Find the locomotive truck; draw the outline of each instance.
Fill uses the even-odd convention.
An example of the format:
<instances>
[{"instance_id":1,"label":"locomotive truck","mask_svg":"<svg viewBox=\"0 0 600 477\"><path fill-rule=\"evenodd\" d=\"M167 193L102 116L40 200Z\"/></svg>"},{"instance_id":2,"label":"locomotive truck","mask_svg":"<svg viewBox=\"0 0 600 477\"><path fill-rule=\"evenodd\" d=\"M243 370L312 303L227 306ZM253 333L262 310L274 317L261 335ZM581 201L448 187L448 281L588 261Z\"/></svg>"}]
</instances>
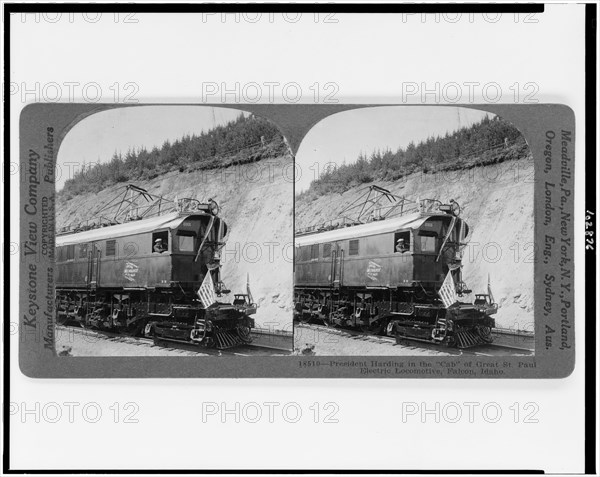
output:
<instances>
[{"instance_id":1,"label":"locomotive truck","mask_svg":"<svg viewBox=\"0 0 600 477\"><path fill-rule=\"evenodd\" d=\"M128 334L152 336L157 341L175 340L189 342L209 347L226 348L250 342L254 320L250 317L257 311L248 287L247 293L235 294L232 303L220 303L217 298L229 292L220 278L220 253L228 227L218 215L218 207L213 200L204 205L187 199L179 202L173 210L150 217L129 216L127 221L104 226L84 227L56 236L56 298L57 322L62 324L77 323L83 327Z\"/></svg>"},{"instance_id":2,"label":"locomotive truck","mask_svg":"<svg viewBox=\"0 0 600 477\"><path fill-rule=\"evenodd\" d=\"M445 204L435 200L418 201L416 208L406 210L394 217L379 213L371 215L369 220L317 226L295 234L295 319L303 322L318 321L328 326L349 327L376 334L386 334L401 339L420 340L463 348L491 342L495 320L491 317L498 309L488 284L488 293L476 294L472 303L460 300L471 293L462 279L461 268L462 251L467 242L470 227L460 216L460 208L455 201ZM397 198L384 189L376 188L394 202ZM402 201L402 207L392 206L397 211L403 209L406 204Z\"/></svg>"}]
</instances>

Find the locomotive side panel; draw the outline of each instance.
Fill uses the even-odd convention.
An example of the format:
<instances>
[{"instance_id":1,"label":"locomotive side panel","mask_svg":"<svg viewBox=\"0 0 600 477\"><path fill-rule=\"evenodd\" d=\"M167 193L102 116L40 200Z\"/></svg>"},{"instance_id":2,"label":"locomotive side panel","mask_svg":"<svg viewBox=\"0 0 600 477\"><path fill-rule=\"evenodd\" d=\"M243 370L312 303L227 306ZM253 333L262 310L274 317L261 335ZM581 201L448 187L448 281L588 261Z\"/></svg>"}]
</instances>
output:
<instances>
[{"instance_id":1,"label":"locomotive side panel","mask_svg":"<svg viewBox=\"0 0 600 477\"><path fill-rule=\"evenodd\" d=\"M413 258L414 262L414 277L416 282L428 289L438 289L444 281L445 273L443 273L443 268L447 269L441 261L436 261L436 254L415 254Z\"/></svg>"},{"instance_id":2,"label":"locomotive side panel","mask_svg":"<svg viewBox=\"0 0 600 477\"><path fill-rule=\"evenodd\" d=\"M79 244L73 245L60 246L56 248L56 267L57 271L56 280L56 284L57 288L86 288L90 279L89 268L90 266L88 254L88 246L91 251L93 248L93 244L85 244L85 247Z\"/></svg>"},{"instance_id":3,"label":"locomotive side panel","mask_svg":"<svg viewBox=\"0 0 600 477\"><path fill-rule=\"evenodd\" d=\"M219 245L227 231L226 224L221 219L195 215L187 218L176 228L163 227L141 233L135 233L99 240L77 243L76 238L74 243L57 247L57 286L65 288L85 288L91 286L110 288L151 288L171 286L175 282L186 288L198 288L207 270L207 264L218 266L219 256ZM204 239L204 244L198 257L197 250Z\"/></svg>"},{"instance_id":4,"label":"locomotive side panel","mask_svg":"<svg viewBox=\"0 0 600 477\"><path fill-rule=\"evenodd\" d=\"M172 265L168 249L162 253L152 252L153 237L157 234L163 235L167 232L158 231L153 233L145 233L86 243L73 244L57 247L57 266L58 270L57 287L68 288L84 288L91 286L110 288L151 288L170 285L172 277Z\"/></svg>"},{"instance_id":5,"label":"locomotive side panel","mask_svg":"<svg viewBox=\"0 0 600 477\"><path fill-rule=\"evenodd\" d=\"M307 287L344 286L356 288L382 287L393 288L421 286L433 291L440 287L449 269L461 260L457 257L458 243L463 240L468 226L459 219L451 226L452 218L448 216L434 216L425 220L416 228L401 228L383 233L355 237L330 243L309 243L298 247L295 265L295 285Z\"/></svg>"},{"instance_id":6,"label":"locomotive side panel","mask_svg":"<svg viewBox=\"0 0 600 477\"><path fill-rule=\"evenodd\" d=\"M413 261L410 249L410 232L401 231L330 243L314 244L298 247L295 268L295 280L296 286L317 286L380 287L394 287L410 286L413 280ZM396 238L401 234L406 238L406 249L396 250Z\"/></svg>"},{"instance_id":7,"label":"locomotive side panel","mask_svg":"<svg viewBox=\"0 0 600 477\"><path fill-rule=\"evenodd\" d=\"M413 278L413 271L412 254L409 247L401 252L395 250L395 232L385 233L352 239L345 241L342 268L341 272L343 279L342 285L355 288L366 287L379 287L393 288L411 285Z\"/></svg>"},{"instance_id":8,"label":"locomotive side panel","mask_svg":"<svg viewBox=\"0 0 600 477\"><path fill-rule=\"evenodd\" d=\"M162 254L159 256L140 257L139 259L122 259L106 260L101 263L101 274L98 287L115 288L152 288L167 287L171 285L172 265L170 255Z\"/></svg>"},{"instance_id":9,"label":"locomotive side panel","mask_svg":"<svg viewBox=\"0 0 600 477\"><path fill-rule=\"evenodd\" d=\"M294 272L296 285L315 286L320 286L325 287L332 286L334 277L333 263L337 248L336 242L327 244L314 244L306 246L301 246L296 249L295 265Z\"/></svg>"},{"instance_id":10,"label":"locomotive side panel","mask_svg":"<svg viewBox=\"0 0 600 477\"><path fill-rule=\"evenodd\" d=\"M205 266L206 261L199 259L195 261L195 255L185 255L175 254L171 256L171 261L173 272L173 281L178 283L185 289L192 289L197 290L206 275L208 269L206 265Z\"/></svg>"}]
</instances>

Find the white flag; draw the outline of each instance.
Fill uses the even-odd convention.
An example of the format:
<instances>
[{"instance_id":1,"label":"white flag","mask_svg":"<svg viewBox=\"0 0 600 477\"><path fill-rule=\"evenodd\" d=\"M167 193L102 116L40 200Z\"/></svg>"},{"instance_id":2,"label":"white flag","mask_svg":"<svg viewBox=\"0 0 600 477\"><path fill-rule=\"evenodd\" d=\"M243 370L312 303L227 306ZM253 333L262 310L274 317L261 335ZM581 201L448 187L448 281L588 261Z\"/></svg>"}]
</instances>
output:
<instances>
[{"instance_id":1,"label":"white flag","mask_svg":"<svg viewBox=\"0 0 600 477\"><path fill-rule=\"evenodd\" d=\"M197 293L204 307L207 308L211 305L216 302L216 295L210 271L208 271Z\"/></svg>"},{"instance_id":2,"label":"white flag","mask_svg":"<svg viewBox=\"0 0 600 477\"><path fill-rule=\"evenodd\" d=\"M438 293L444 304L447 309L457 301L457 295L453 278L452 277L451 271L449 271Z\"/></svg>"},{"instance_id":3,"label":"white flag","mask_svg":"<svg viewBox=\"0 0 600 477\"><path fill-rule=\"evenodd\" d=\"M252 293L251 293L249 281L249 273L247 273L247 292L249 303L252 303L253 301Z\"/></svg>"}]
</instances>

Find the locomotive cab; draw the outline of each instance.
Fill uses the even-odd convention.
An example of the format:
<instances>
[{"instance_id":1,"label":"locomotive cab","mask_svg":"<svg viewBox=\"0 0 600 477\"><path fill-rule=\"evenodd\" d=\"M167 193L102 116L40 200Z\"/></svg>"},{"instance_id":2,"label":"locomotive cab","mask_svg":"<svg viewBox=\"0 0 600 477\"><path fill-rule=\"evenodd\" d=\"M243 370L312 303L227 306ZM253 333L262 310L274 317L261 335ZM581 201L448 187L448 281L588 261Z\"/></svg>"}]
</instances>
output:
<instances>
[{"instance_id":1,"label":"locomotive cab","mask_svg":"<svg viewBox=\"0 0 600 477\"><path fill-rule=\"evenodd\" d=\"M469 229L466 223L461 219L448 215L435 215L424 221L414 232L414 270L413 279L427 287L439 288L449 270L460 269L462 255L462 249L466 244L466 238Z\"/></svg>"},{"instance_id":2,"label":"locomotive cab","mask_svg":"<svg viewBox=\"0 0 600 477\"><path fill-rule=\"evenodd\" d=\"M172 281L176 283L184 284L197 288L208 271L213 270L213 275L217 283L219 282L218 271L220 260L220 252L224 244L224 238L227 232L227 226L222 219L207 215L194 215L183 220L179 226L171 230L170 237L173 268Z\"/></svg>"}]
</instances>

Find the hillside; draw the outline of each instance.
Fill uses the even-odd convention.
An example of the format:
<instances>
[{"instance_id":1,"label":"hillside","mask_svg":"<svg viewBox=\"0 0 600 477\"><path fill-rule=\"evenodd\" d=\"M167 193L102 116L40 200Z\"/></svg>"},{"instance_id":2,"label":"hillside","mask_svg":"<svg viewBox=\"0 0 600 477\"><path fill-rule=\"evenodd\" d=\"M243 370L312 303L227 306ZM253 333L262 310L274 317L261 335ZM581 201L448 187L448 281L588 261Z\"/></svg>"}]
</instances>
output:
<instances>
[{"instance_id":1,"label":"hillside","mask_svg":"<svg viewBox=\"0 0 600 477\"><path fill-rule=\"evenodd\" d=\"M491 278L491 285L496 300L499 304L499 311L496 316L497 326L533 330L533 263L532 258L534 234L533 205L533 158L519 141L494 156L507 155L516 159L499 161L493 157L485 163L473 155L471 168L457 168L427 173L416 171L395 180L381 180L363 182L346 187L342 192L324 192L312 188L307 192L296 197L295 214L295 230L337 218L343 209L359 197L367 186L375 184L385 188L398 195L413 199L433 198L446 202L453 198L461 205L461 215L472 229L471 242L466 248L463 260L463 278L474 294L486 292L488 273Z\"/></svg>"},{"instance_id":2,"label":"hillside","mask_svg":"<svg viewBox=\"0 0 600 477\"><path fill-rule=\"evenodd\" d=\"M245 292L247 275L249 274L252 294L259 307L255 319L258 326L290 330L292 317L292 302L293 272L291 260L285 261L282 254L282 247L292 243L293 205L292 183L284 180L283 168L289 165L293 158L288 154L281 154L282 144L276 140L255 153L254 160L258 157L271 157L257 162L248 161L232 166L235 156L229 156L229 167L214 169L190 166L183 172L176 170L167 172L155 177L135 180L135 184L154 194L170 199L187 197L205 201L212 198L219 204L222 216L229 226L226 246L223 250L222 278L232 293ZM58 194L56 206L57 229L69 223L85 220L99 210L123 190L124 183L115 183L97 192L90 191L71 196L71 194ZM286 253L291 257L291 250Z\"/></svg>"},{"instance_id":3,"label":"hillside","mask_svg":"<svg viewBox=\"0 0 600 477\"><path fill-rule=\"evenodd\" d=\"M240 114L237 119L203 132L198 135L188 135L172 142L165 141L161 147L155 147L148 151L145 147L128 150L125 154L116 151L108 162L83 165L81 169L65 182L63 189L58 192L58 199L69 199L85 193L100 192L115 184L125 184L142 180L150 180L170 172L186 172L196 170L207 170L254 162L266 159L279 157L287 153L287 146L277 127L267 120L257 116Z\"/></svg>"},{"instance_id":4,"label":"hillside","mask_svg":"<svg viewBox=\"0 0 600 477\"><path fill-rule=\"evenodd\" d=\"M497 116L491 118L487 117L469 127L465 127L441 137L430 137L416 144L412 141L405 148L401 147L396 150L375 150L368 156L362 152L355 161L349 164L339 164L334 168L327 170L316 180L311 183L309 189L301 193L300 197L306 196L317 197L324 194L341 193L359 185L377 181L396 181L416 172L435 172L461 170L479 166L490 165L524 157L528 152L528 147L519 130L510 123Z\"/></svg>"}]
</instances>

